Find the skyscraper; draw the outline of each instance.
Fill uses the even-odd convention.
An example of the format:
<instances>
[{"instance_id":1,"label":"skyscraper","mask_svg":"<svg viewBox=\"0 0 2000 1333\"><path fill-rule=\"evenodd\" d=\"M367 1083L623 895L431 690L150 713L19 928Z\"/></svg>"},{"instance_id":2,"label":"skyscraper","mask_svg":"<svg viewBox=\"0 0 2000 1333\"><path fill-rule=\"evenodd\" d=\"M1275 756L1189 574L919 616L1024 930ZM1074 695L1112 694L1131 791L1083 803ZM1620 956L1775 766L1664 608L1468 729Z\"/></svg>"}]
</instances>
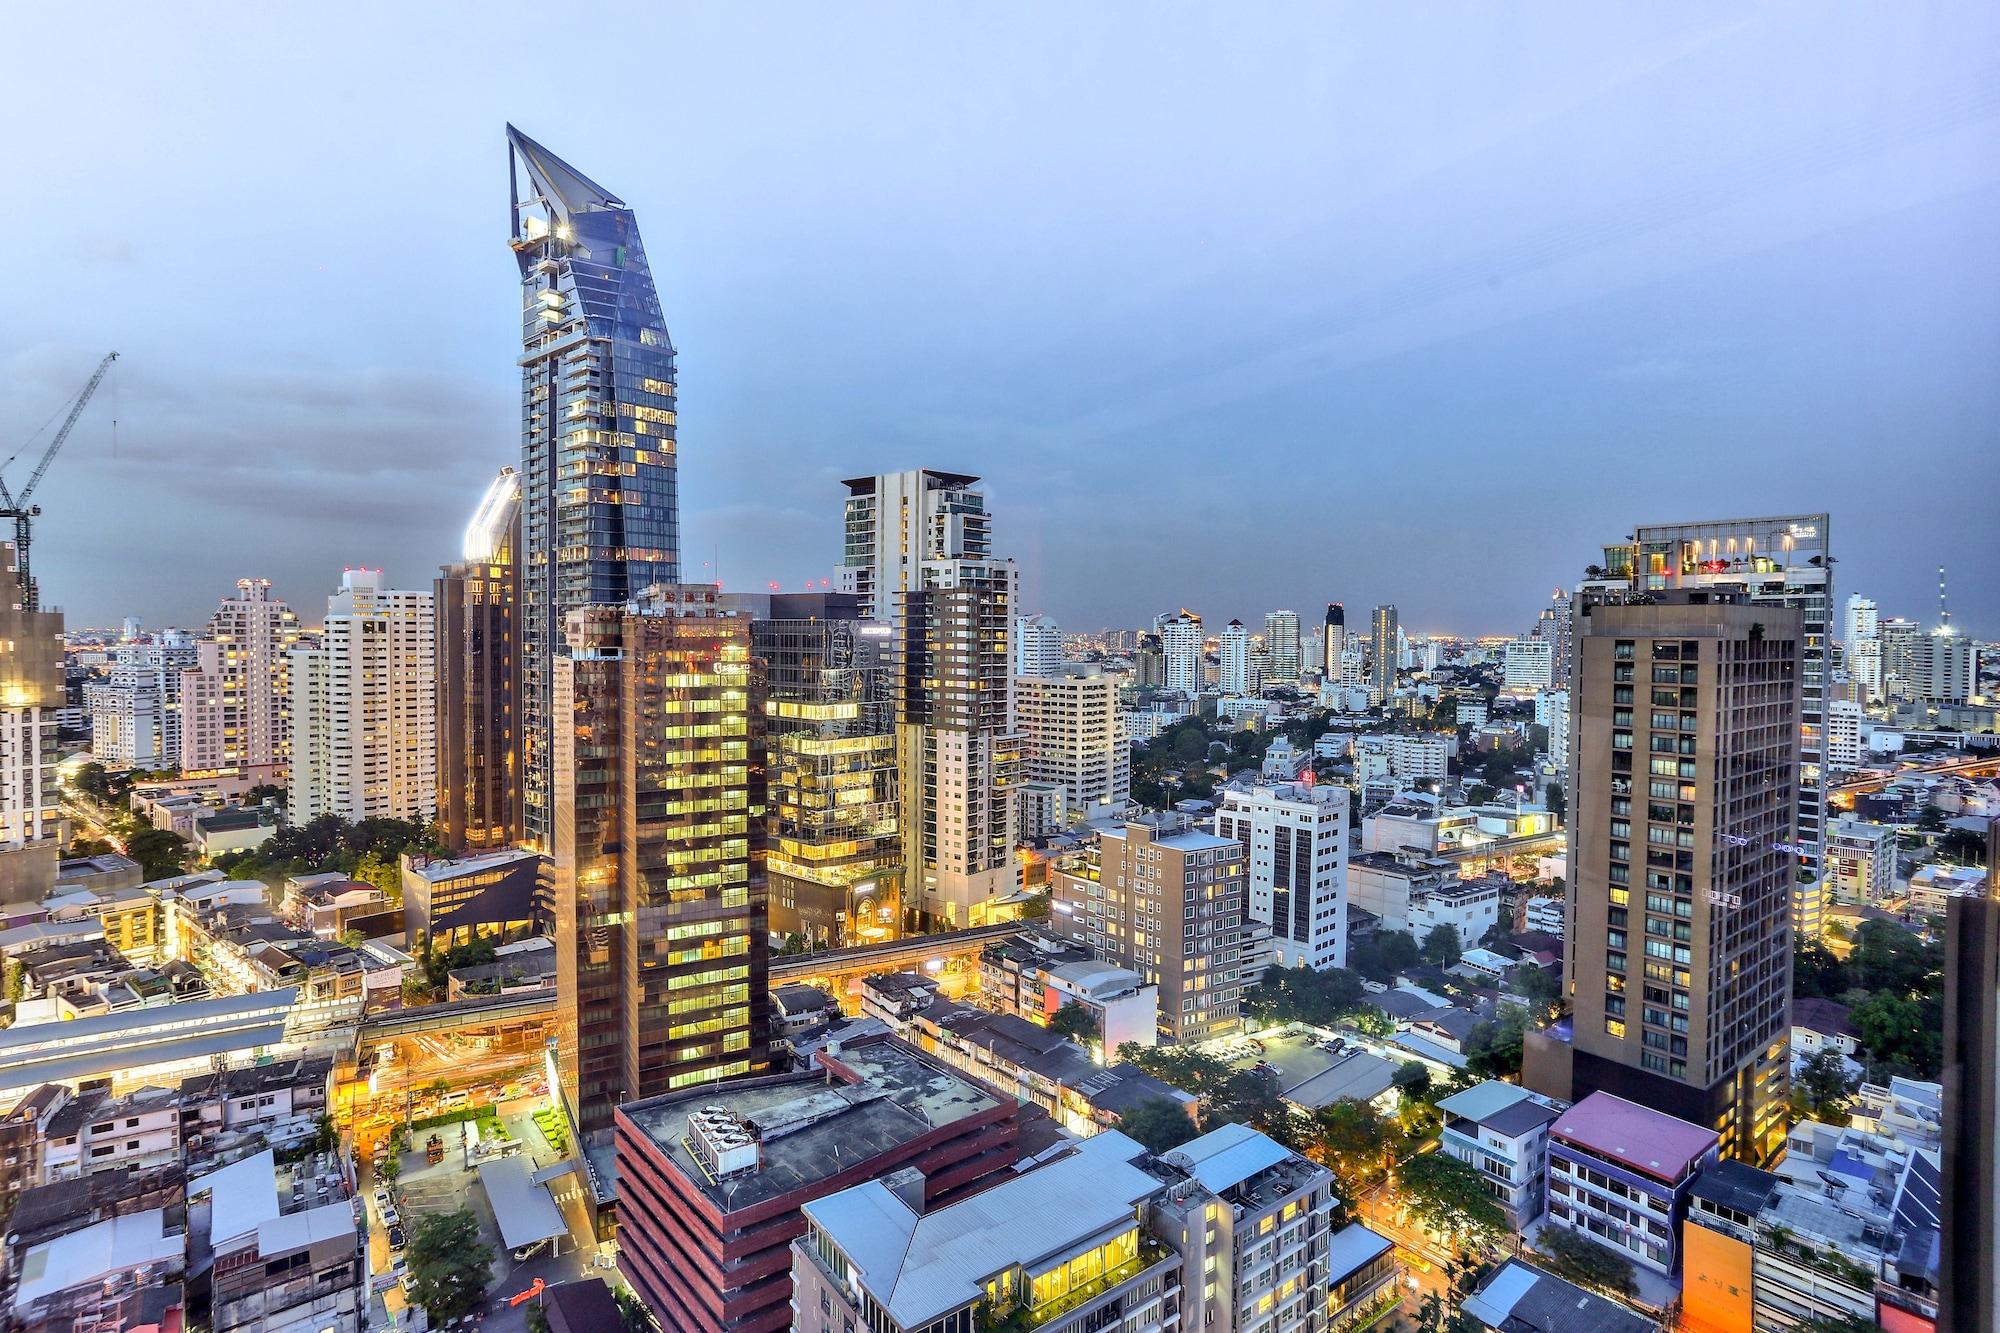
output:
<instances>
[{"instance_id":1,"label":"skyscraper","mask_svg":"<svg viewBox=\"0 0 2000 1333\"><path fill-rule=\"evenodd\" d=\"M376 817L425 821L435 817L437 768L436 625L434 593L387 589L380 570L350 569L343 573L340 589L329 597L324 634L318 646L295 648L291 654L292 715L295 727L287 806L288 819L301 825L327 813L355 821Z\"/></svg>"},{"instance_id":2,"label":"skyscraper","mask_svg":"<svg viewBox=\"0 0 2000 1333\"><path fill-rule=\"evenodd\" d=\"M582 606L623 606L653 585L678 582L675 355L633 213L623 202L509 125L513 236L522 288L522 407L520 619L523 828L530 845L549 846L556 717L551 708L555 658L562 653L567 612Z\"/></svg>"},{"instance_id":3,"label":"skyscraper","mask_svg":"<svg viewBox=\"0 0 2000 1333\"><path fill-rule=\"evenodd\" d=\"M1021 743L1014 731L1010 644L1017 578L1013 563L992 556L991 520L973 476L924 470L848 479L841 582L858 595L863 616L887 619L892 628L905 904L927 924L948 928L985 924L1018 913L1019 871L1013 857L1012 793L1021 769Z\"/></svg>"},{"instance_id":4,"label":"skyscraper","mask_svg":"<svg viewBox=\"0 0 2000 1333\"><path fill-rule=\"evenodd\" d=\"M1969 637L1948 624L1916 638L1908 691L1918 701L1934 704L1963 704L1971 698L1977 687L1977 648Z\"/></svg>"},{"instance_id":5,"label":"skyscraper","mask_svg":"<svg viewBox=\"0 0 2000 1333\"><path fill-rule=\"evenodd\" d=\"M1782 1149L1786 1130L1792 902L1804 616L1793 608L1754 604L1739 590L1663 589L1638 602L1583 607L1578 626L1569 811L1571 885L1565 933L1573 1016L1571 1041L1534 1038L1524 1078L1530 1087L1574 1100L1600 1089L1718 1131L1724 1154L1761 1165Z\"/></svg>"},{"instance_id":6,"label":"skyscraper","mask_svg":"<svg viewBox=\"0 0 2000 1333\"><path fill-rule=\"evenodd\" d=\"M1246 918L1269 925L1280 964L1322 969L1344 966L1346 956L1347 850L1350 792L1344 785L1257 784L1249 790L1228 790L1214 820L1214 832L1240 844L1247 869Z\"/></svg>"},{"instance_id":7,"label":"skyscraper","mask_svg":"<svg viewBox=\"0 0 2000 1333\"><path fill-rule=\"evenodd\" d=\"M56 714L65 704L62 637L65 628L61 611L23 610L12 597L0 593L0 852L46 842L44 873L33 877L17 872L16 857L0 857L0 887L10 891L11 901L36 900L52 886L55 871L54 848L62 830L56 763L59 756ZM14 547L0 541L0 587L15 590Z\"/></svg>"},{"instance_id":8,"label":"skyscraper","mask_svg":"<svg viewBox=\"0 0 2000 1333\"><path fill-rule=\"evenodd\" d=\"M1343 604L1337 603L1328 603L1325 614L1322 647L1322 673L1325 680L1336 681L1340 680L1340 667L1342 655L1346 645Z\"/></svg>"},{"instance_id":9,"label":"skyscraper","mask_svg":"<svg viewBox=\"0 0 2000 1333\"><path fill-rule=\"evenodd\" d=\"M1071 818L1078 820L1121 814L1130 799L1130 744L1124 734L1118 707L1119 681L1097 669L1079 669L1079 673L1045 677L1023 677L1016 680L1018 726L1024 744L1025 774L1030 781L1060 784L1064 789Z\"/></svg>"},{"instance_id":10,"label":"skyscraper","mask_svg":"<svg viewBox=\"0 0 2000 1333\"><path fill-rule=\"evenodd\" d=\"M1289 684L1296 682L1302 671L1300 648L1300 623L1297 613L1289 610L1277 610L1265 614L1264 639L1269 658L1269 679L1274 682Z\"/></svg>"},{"instance_id":11,"label":"skyscraper","mask_svg":"<svg viewBox=\"0 0 2000 1333\"><path fill-rule=\"evenodd\" d=\"M1059 626L1047 615L1016 616L1013 626L1013 675L1017 677L1053 676L1061 672L1064 660L1062 634Z\"/></svg>"},{"instance_id":12,"label":"skyscraper","mask_svg":"<svg viewBox=\"0 0 2000 1333\"><path fill-rule=\"evenodd\" d=\"M2000 891L1990 871L1984 891L1974 896L1954 895L1947 899L1944 968L1942 1143L1943 1202L1939 1333L1966 1333L1994 1328L2000 1321L2000 1265L1993 1260L2000 1243L2000 1159L1994 1147L2000 1128ZM2000 818L1987 823L1987 867L2000 866Z\"/></svg>"},{"instance_id":13,"label":"skyscraper","mask_svg":"<svg viewBox=\"0 0 2000 1333\"><path fill-rule=\"evenodd\" d=\"M298 618L283 601L272 597L269 579L238 579L236 596L222 600L209 622L205 638L196 645L197 666L183 675L179 762L184 771L195 772L232 768L252 772L263 769L274 779L282 776L290 756L290 652L300 642Z\"/></svg>"},{"instance_id":14,"label":"skyscraper","mask_svg":"<svg viewBox=\"0 0 2000 1333\"><path fill-rule=\"evenodd\" d=\"M1191 699L1201 692L1204 636L1201 617L1183 608L1175 614L1163 614L1156 619L1155 628L1160 640L1164 666L1165 688L1183 693Z\"/></svg>"},{"instance_id":15,"label":"skyscraper","mask_svg":"<svg viewBox=\"0 0 2000 1333\"><path fill-rule=\"evenodd\" d=\"M1795 844L1803 865L1815 874L1820 870L1825 821L1824 737L1834 596L1829 515L1811 514L1638 526L1627 541L1604 546L1604 565L1590 569L1577 590L1577 601L1587 604L1674 589L1735 590L1760 605L1796 608L1803 616L1800 680L1801 762Z\"/></svg>"},{"instance_id":16,"label":"skyscraper","mask_svg":"<svg viewBox=\"0 0 2000 1333\"><path fill-rule=\"evenodd\" d=\"M1857 641L1876 637L1879 627L1879 617L1878 606L1874 599L1864 597L1858 594L1852 594L1846 599L1843 617L1841 641L1845 645L1851 645Z\"/></svg>"},{"instance_id":17,"label":"skyscraper","mask_svg":"<svg viewBox=\"0 0 2000 1333\"><path fill-rule=\"evenodd\" d=\"M567 653L554 658L553 701L575 723L554 732L554 858L559 1067L564 1093L585 1135L607 1130L620 1103L768 1067L768 923L764 850L763 683L751 650L750 617L721 605L715 585L654 585L630 607L582 607L568 616Z\"/></svg>"},{"instance_id":18,"label":"skyscraper","mask_svg":"<svg viewBox=\"0 0 2000 1333\"><path fill-rule=\"evenodd\" d=\"M1239 620L1232 619L1221 632L1218 643L1218 687L1224 696L1245 696L1253 692L1253 674L1251 660L1251 645L1249 633Z\"/></svg>"},{"instance_id":19,"label":"skyscraper","mask_svg":"<svg viewBox=\"0 0 2000 1333\"><path fill-rule=\"evenodd\" d=\"M775 935L798 935L823 946L837 947L893 937L901 922L904 857L899 817L891 628L860 619L858 598L851 593L727 594L723 602L751 609L753 652L765 670L768 690L770 923Z\"/></svg>"},{"instance_id":20,"label":"skyscraper","mask_svg":"<svg viewBox=\"0 0 2000 1333\"><path fill-rule=\"evenodd\" d=\"M1393 603L1374 607L1371 620L1371 656L1370 703L1380 703L1387 700L1394 691L1400 654L1398 612Z\"/></svg>"},{"instance_id":21,"label":"skyscraper","mask_svg":"<svg viewBox=\"0 0 2000 1333\"><path fill-rule=\"evenodd\" d=\"M1569 682L1573 650L1572 607L1568 594L1562 588L1556 588L1548 604L1543 607L1533 631L1533 635L1549 643L1552 657L1552 688L1566 688Z\"/></svg>"},{"instance_id":22,"label":"skyscraper","mask_svg":"<svg viewBox=\"0 0 2000 1333\"><path fill-rule=\"evenodd\" d=\"M441 840L454 852L503 847L523 838L518 691L518 617L520 518L519 476L506 467L486 490L465 533L461 562L443 567L434 583L438 625L438 819Z\"/></svg>"}]
</instances>

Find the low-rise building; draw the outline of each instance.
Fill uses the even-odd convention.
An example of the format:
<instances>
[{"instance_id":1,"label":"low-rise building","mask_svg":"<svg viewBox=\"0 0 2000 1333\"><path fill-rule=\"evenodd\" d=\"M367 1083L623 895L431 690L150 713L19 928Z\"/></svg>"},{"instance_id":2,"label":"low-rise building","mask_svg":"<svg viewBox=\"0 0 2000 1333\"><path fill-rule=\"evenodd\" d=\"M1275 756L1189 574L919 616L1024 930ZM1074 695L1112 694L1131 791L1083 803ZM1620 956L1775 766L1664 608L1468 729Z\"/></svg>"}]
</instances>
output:
<instances>
[{"instance_id":1,"label":"low-rise building","mask_svg":"<svg viewBox=\"0 0 2000 1333\"><path fill-rule=\"evenodd\" d=\"M805 1204L909 1166L921 1172L921 1200L934 1207L975 1193L1012 1172L1020 1107L898 1039L884 1037L831 1045L817 1053L812 1072L730 1081L630 1103L616 1109L621 1267L643 1301L668 1327L710 1333L773 1333L792 1325L792 1242L806 1231Z\"/></svg>"},{"instance_id":2,"label":"low-rise building","mask_svg":"<svg viewBox=\"0 0 2000 1333\"><path fill-rule=\"evenodd\" d=\"M1547 1183L1549 1129L1565 1107L1513 1084L1489 1080L1438 1102L1437 1108L1443 1118L1439 1149L1479 1170L1488 1191L1507 1214L1509 1229L1519 1233L1535 1223L1544 1212Z\"/></svg>"},{"instance_id":3,"label":"low-rise building","mask_svg":"<svg viewBox=\"0 0 2000 1333\"><path fill-rule=\"evenodd\" d=\"M403 904L408 939L429 938L441 945L463 943L475 937L530 933L549 916L553 889L548 859L532 851L506 849L457 859L404 856L401 861Z\"/></svg>"},{"instance_id":4,"label":"low-rise building","mask_svg":"<svg viewBox=\"0 0 2000 1333\"><path fill-rule=\"evenodd\" d=\"M1549 1132L1548 1214L1550 1222L1573 1229L1629 1258L1634 1264L1666 1276L1678 1268L1681 1225L1694 1176L1717 1159L1719 1140L1715 1132L1604 1092L1595 1092L1561 1114Z\"/></svg>"},{"instance_id":5,"label":"low-rise building","mask_svg":"<svg viewBox=\"0 0 2000 1333\"><path fill-rule=\"evenodd\" d=\"M1654 1333L1654 1322L1616 1303L1516 1259L1509 1259L1488 1275L1462 1305L1462 1313L1492 1333Z\"/></svg>"},{"instance_id":6,"label":"low-rise building","mask_svg":"<svg viewBox=\"0 0 2000 1333\"><path fill-rule=\"evenodd\" d=\"M336 873L293 876L287 880L279 910L287 921L324 939L337 939L344 933L352 919L382 910L389 896L378 886Z\"/></svg>"},{"instance_id":7,"label":"low-rise building","mask_svg":"<svg viewBox=\"0 0 2000 1333\"><path fill-rule=\"evenodd\" d=\"M1852 818L1840 818L1833 822L1828 832L1825 863L1831 894L1835 901L1850 904L1875 904L1893 896L1896 865L1895 828Z\"/></svg>"}]
</instances>

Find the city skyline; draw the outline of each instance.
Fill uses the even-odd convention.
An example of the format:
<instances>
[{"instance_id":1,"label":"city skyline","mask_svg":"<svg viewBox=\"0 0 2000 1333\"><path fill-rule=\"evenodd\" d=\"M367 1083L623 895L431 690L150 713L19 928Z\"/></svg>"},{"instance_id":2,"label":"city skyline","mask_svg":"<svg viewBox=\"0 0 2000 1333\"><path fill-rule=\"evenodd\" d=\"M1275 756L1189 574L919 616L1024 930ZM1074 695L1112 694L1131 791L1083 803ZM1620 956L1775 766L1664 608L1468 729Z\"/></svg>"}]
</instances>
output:
<instances>
[{"instance_id":1,"label":"city skyline","mask_svg":"<svg viewBox=\"0 0 2000 1333\"><path fill-rule=\"evenodd\" d=\"M1711 515L1830 511L1843 520L1842 586L1929 625L1937 563L1961 567L1952 620L1977 638L2000 634L2000 587L1971 578L1994 546L1977 488L1881 485L1892 459L1949 477L1984 458L2000 297L1961 278L2000 219L2000 165L1974 61L1989 13L1956 27L1846 10L1800 31L1776 15L1600 13L1575 23L1492 9L1468 14L1465 41L1426 52L1428 80L1366 70L1369 48L1417 49L1413 18L1369 13L1296 42L1214 15L1200 40L1171 43L1117 10L1066 19L1076 66L1019 58L1024 35L970 16L902 26L838 71L739 17L692 14L632 34L671 42L687 68L658 114L600 123L526 87L527 53L444 12L408 19L412 40L384 51L303 17L246 20L242 41L315 53L236 67L226 45L188 50L164 85L149 17L90 40L91 63L27 62L24 95L70 130L16 141L47 216L69 229L42 263L66 299L0 335L0 396L15 451L111 346L125 354L43 488L37 563L72 625L200 621L238 577L267 577L292 605L316 606L341 565L369 565L414 586L445 562L491 470L519 452L494 135L510 119L658 221L650 255L668 324L686 344L683 575L750 592L830 576L840 478L931 465L982 475L1021 569L1022 605L1077 630L1140 624L1176 605L1255 626L1270 609L1395 603L1412 632L1518 633L1554 587L1577 580L1571 535ZM486 75L404 78L435 22ZM79 45L64 15L31 15L28 47ZM730 80L756 58L789 96L760 102ZM696 108L703 129L662 152L651 136ZM1501 69L1482 54L1509 32L1530 55ZM192 236L232 261L226 269L181 262ZM112 119L85 175L64 163Z\"/></svg>"}]
</instances>

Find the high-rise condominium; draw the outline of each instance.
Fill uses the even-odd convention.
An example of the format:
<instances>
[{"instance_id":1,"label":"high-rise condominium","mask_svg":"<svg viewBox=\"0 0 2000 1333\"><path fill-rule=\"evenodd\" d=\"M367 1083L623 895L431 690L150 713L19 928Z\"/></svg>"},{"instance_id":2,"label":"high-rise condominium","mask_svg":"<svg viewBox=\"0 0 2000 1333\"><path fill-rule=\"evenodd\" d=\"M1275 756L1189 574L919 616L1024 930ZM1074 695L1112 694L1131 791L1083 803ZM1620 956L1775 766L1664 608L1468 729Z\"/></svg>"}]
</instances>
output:
<instances>
[{"instance_id":1,"label":"high-rise condominium","mask_svg":"<svg viewBox=\"0 0 2000 1333\"><path fill-rule=\"evenodd\" d=\"M1056 675L1062 671L1064 660L1061 628L1047 615L1016 616L1013 627L1013 674L1017 677L1039 677Z\"/></svg>"},{"instance_id":2,"label":"high-rise condominium","mask_svg":"<svg viewBox=\"0 0 2000 1333\"><path fill-rule=\"evenodd\" d=\"M1019 678L1015 681L1017 718L1025 755L1025 775L1029 781L1060 784L1063 788L1070 817L1076 821L1122 813L1130 798L1130 744L1124 734L1118 708L1119 686L1117 679L1094 669L1078 668L1075 674Z\"/></svg>"},{"instance_id":3,"label":"high-rise condominium","mask_svg":"<svg viewBox=\"0 0 2000 1333\"><path fill-rule=\"evenodd\" d=\"M1010 639L1017 578L1013 563L992 556L990 517L973 476L923 470L848 479L841 583L858 595L863 617L886 619L892 628L905 903L927 923L949 928L984 924L1016 912L1020 873L1014 860L1012 794L1020 775L1020 739L1014 734Z\"/></svg>"},{"instance_id":4,"label":"high-rise condominium","mask_svg":"<svg viewBox=\"0 0 2000 1333\"><path fill-rule=\"evenodd\" d=\"M1978 652L1973 641L1954 627L1945 625L1917 638L1915 644L1908 693L1923 703L1964 704L1976 690Z\"/></svg>"},{"instance_id":5,"label":"high-rise condominium","mask_svg":"<svg viewBox=\"0 0 2000 1333\"><path fill-rule=\"evenodd\" d=\"M563 651L566 615L581 606L624 606L652 585L678 582L675 356L633 212L623 202L509 125L513 234L522 291L522 409L520 614L522 781L526 841L546 849L551 837L553 751L560 718L550 708L555 659Z\"/></svg>"},{"instance_id":6,"label":"high-rise condominium","mask_svg":"<svg viewBox=\"0 0 2000 1333\"><path fill-rule=\"evenodd\" d=\"M1864 597L1858 594L1852 594L1846 599L1843 617L1841 641L1846 646L1861 640L1875 638L1879 629L1879 616L1878 605L1874 599Z\"/></svg>"},{"instance_id":7,"label":"high-rise condominium","mask_svg":"<svg viewBox=\"0 0 2000 1333\"><path fill-rule=\"evenodd\" d=\"M438 821L441 840L455 852L508 846L523 836L522 824L518 689L518 614L520 519L519 476L508 467L488 486L466 530L460 562L443 567L434 583L438 622Z\"/></svg>"},{"instance_id":8,"label":"high-rise condominium","mask_svg":"<svg viewBox=\"0 0 2000 1333\"><path fill-rule=\"evenodd\" d=\"M1565 688L1569 682L1573 650L1572 605L1568 594L1562 588L1556 588L1548 605L1543 607L1533 631L1534 636L1548 643L1551 649L1551 684L1553 688Z\"/></svg>"},{"instance_id":9,"label":"high-rise condominium","mask_svg":"<svg viewBox=\"0 0 2000 1333\"><path fill-rule=\"evenodd\" d=\"M1386 701L1394 691L1400 654L1398 612L1393 604L1385 604L1374 607L1371 619L1371 675L1369 684L1370 702L1375 703Z\"/></svg>"},{"instance_id":10,"label":"high-rise condominium","mask_svg":"<svg viewBox=\"0 0 2000 1333\"><path fill-rule=\"evenodd\" d=\"M1567 904L1566 941L1574 1027L1571 1043L1536 1038L1526 1074L1528 1086L1574 1100L1600 1089L1718 1131L1724 1154L1762 1164L1782 1150L1786 1132L1792 903L1804 617L1797 609L1752 603L1740 590L1662 589L1637 602L1580 607L1569 810L1571 889Z\"/></svg>"},{"instance_id":11,"label":"high-rise condominium","mask_svg":"<svg viewBox=\"0 0 2000 1333\"><path fill-rule=\"evenodd\" d=\"M1230 790L1215 818L1214 832L1241 845L1247 870L1246 918L1269 925L1280 964L1321 969L1344 966L1347 887L1347 843L1350 795L1346 786L1299 784L1257 785L1248 791Z\"/></svg>"},{"instance_id":12,"label":"high-rise condominium","mask_svg":"<svg viewBox=\"0 0 2000 1333\"><path fill-rule=\"evenodd\" d=\"M1255 687L1250 634L1240 621L1232 619L1220 634L1218 641L1218 687L1225 696L1244 696L1252 693Z\"/></svg>"},{"instance_id":13,"label":"high-rise condominium","mask_svg":"<svg viewBox=\"0 0 2000 1333\"><path fill-rule=\"evenodd\" d=\"M144 767L171 764L181 754L183 742L183 679L197 667L197 649L191 637L179 631L163 631L152 636L121 642L114 648L106 681L84 687L84 700L90 715L93 754L99 758Z\"/></svg>"},{"instance_id":14,"label":"high-rise condominium","mask_svg":"<svg viewBox=\"0 0 2000 1333\"><path fill-rule=\"evenodd\" d=\"M1205 642L1201 617L1183 609L1173 614L1163 614L1156 619L1155 630L1160 640L1164 668L1165 688L1183 693L1192 699L1200 692L1203 681L1202 662Z\"/></svg>"},{"instance_id":15,"label":"high-rise condominium","mask_svg":"<svg viewBox=\"0 0 2000 1333\"><path fill-rule=\"evenodd\" d=\"M1347 645L1343 605L1339 603L1328 603L1325 613L1321 665L1323 678L1330 681L1339 681L1342 655Z\"/></svg>"},{"instance_id":16,"label":"high-rise condominium","mask_svg":"<svg viewBox=\"0 0 2000 1333\"><path fill-rule=\"evenodd\" d=\"M579 608L568 616L567 653L555 659L554 701L575 723L555 732L555 929L558 994L558 1066L566 1098L586 1135L609 1128L617 1104L767 1067L768 1059L768 929L764 848L763 684L751 650L750 617L721 605L715 585L654 585L630 607Z\"/></svg>"},{"instance_id":17,"label":"high-rise condominium","mask_svg":"<svg viewBox=\"0 0 2000 1333\"><path fill-rule=\"evenodd\" d=\"M224 599L210 619L205 638L196 645L197 667L183 674L181 685L180 765L186 773L232 769L280 776L288 763L291 743L290 652L299 644L299 619L283 601L272 597L269 579L238 579L236 596Z\"/></svg>"},{"instance_id":18,"label":"high-rise condominium","mask_svg":"<svg viewBox=\"0 0 2000 1333\"><path fill-rule=\"evenodd\" d=\"M1800 681L1801 769L1797 795L1796 847L1804 867L1816 873L1821 868L1826 809L1824 737L1833 610L1829 515L1816 514L1638 526L1627 541L1604 546L1604 564L1589 571L1577 590L1577 602L1585 604L1674 589L1738 590L1758 605L1796 608L1803 617Z\"/></svg>"},{"instance_id":19,"label":"high-rise condominium","mask_svg":"<svg viewBox=\"0 0 2000 1333\"><path fill-rule=\"evenodd\" d=\"M0 851L57 839L62 827L56 765L59 756L56 714L64 707L63 617L60 611L23 610L12 597L0 597ZM14 874L11 864L0 873L15 900L53 886L53 851L48 851L45 875L33 880ZM0 543L0 587L15 589L14 549L11 543Z\"/></svg>"},{"instance_id":20,"label":"high-rise condominium","mask_svg":"<svg viewBox=\"0 0 2000 1333\"><path fill-rule=\"evenodd\" d=\"M291 654L293 753L289 778L288 817L299 825L330 813L356 822L373 817L429 821L437 810L436 616L433 592L384 588L381 570L349 569L343 573L340 589L329 597L324 633L318 646L295 648Z\"/></svg>"},{"instance_id":21,"label":"high-rise condominium","mask_svg":"<svg viewBox=\"0 0 2000 1333\"><path fill-rule=\"evenodd\" d=\"M1264 639L1269 659L1269 679L1286 684L1294 683L1302 671L1300 625L1298 613L1288 610L1279 610L1266 613L1264 625Z\"/></svg>"},{"instance_id":22,"label":"high-rise condominium","mask_svg":"<svg viewBox=\"0 0 2000 1333\"><path fill-rule=\"evenodd\" d=\"M767 676L770 924L775 935L796 935L829 948L890 938L901 921L903 851L899 819L891 629L860 618L858 600L852 593L726 594L723 602L750 610L754 653Z\"/></svg>"}]
</instances>

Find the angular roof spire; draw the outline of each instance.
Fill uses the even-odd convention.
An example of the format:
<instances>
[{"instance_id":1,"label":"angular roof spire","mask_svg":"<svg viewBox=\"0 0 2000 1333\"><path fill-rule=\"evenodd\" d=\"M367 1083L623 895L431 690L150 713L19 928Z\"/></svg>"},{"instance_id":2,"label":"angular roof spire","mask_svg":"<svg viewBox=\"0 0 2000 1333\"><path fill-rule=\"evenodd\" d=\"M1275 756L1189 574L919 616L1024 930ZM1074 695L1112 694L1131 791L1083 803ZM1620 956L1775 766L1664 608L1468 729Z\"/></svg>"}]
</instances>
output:
<instances>
[{"instance_id":1,"label":"angular roof spire","mask_svg":"<svg viewBox=\"0 0 2000 1333\"><path fill-rule=\"evenodd\" d=\"M514 156L527 169L534 194L547 202L550 207L564 216L597 209L626 207L621 200L589 179L509 123L506 128L509 146Z\"/></svg>"}]
</instances>

